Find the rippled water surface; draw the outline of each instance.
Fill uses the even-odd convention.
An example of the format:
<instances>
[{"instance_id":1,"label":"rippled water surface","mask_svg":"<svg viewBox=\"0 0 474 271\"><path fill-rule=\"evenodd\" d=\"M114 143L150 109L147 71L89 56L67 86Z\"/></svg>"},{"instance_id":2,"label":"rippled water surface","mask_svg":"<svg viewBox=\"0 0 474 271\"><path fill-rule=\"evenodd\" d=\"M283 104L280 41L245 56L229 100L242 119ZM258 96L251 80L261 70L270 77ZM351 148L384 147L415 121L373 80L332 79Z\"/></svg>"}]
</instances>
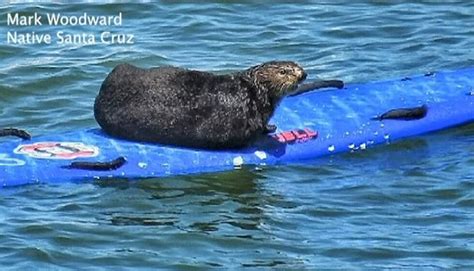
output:
<instances>
[{"instance_id":1,"label":"rippled water surface","mask_svg":"<svg viewBox=\"0 0 474 271\"><path fill-rule=\"evenodd\" d=\"M119 180L51 185L34 185L0 190L0 268L5 269L121 268L155 268L201 270L215 268L344 269L474 269L474 126L471 125L371 149L364 153L339 155L300 165L272 167L257 171L249 169L218 174L135 181ZM348 82L360 82L397 77L439 70L474 66L474 1L388 1L301 1L297 4L286 2L266 4L243 1L189 2L180 5L172 2L133 4L19 4L2 1L0 6L0 126L19 126L38 134L96 126L92 112L93 100L103 79L118 62L129 62L143 67L175 65L219 72L235 71L270 59L290 59L300 62L314 78L340 78ZM6 31L52 33L63 31L72 33L109 31L136 35L134 45L14 45L6 43ZM7 27L8 12L20 12L26 14L56 12L68 14L123 15L123 25L108 28L87 26L65 27Z\"/></svg>"}]
</instances>

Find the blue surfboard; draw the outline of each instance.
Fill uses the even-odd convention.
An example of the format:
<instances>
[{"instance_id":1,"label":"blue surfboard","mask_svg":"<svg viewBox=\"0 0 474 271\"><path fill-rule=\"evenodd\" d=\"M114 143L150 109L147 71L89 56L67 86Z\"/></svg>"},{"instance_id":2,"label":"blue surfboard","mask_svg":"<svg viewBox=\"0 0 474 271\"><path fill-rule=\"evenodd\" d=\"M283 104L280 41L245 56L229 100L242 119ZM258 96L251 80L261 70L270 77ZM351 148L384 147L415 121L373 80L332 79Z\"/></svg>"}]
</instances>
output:
<instances>
[{"instance_id":1,"label":"blue surfboard","mask_svg":"<svg viewBox=\"0 0 474 271\"><path fill-rule=\"evenodd\" d=\"M70 181L83 181L106 178L127 178L132 179L203 173L230 170L246 165L254 165L258 166L293 163L341 152L351 152L369 149L375 145L468 123L474 121L474 68L463 70L440 72L394 80L348 85L342 90L315 91L284 99L276 111L271 122L279 127L275 133L242 150L224 151L211 151L133 142L109 137L98 128L39 136L33 136L31 140L23 140L11 137L0 138L0 185L4 187L36 183L54 183ZM402 120L396 119L376 120L375 117L396 108L415 108L426 104L426 116L412 120ZM70 163L111 161L123 156L126 161L123 165L106 170L79 169L72 167Z\"/></svg>"}]
</instances>

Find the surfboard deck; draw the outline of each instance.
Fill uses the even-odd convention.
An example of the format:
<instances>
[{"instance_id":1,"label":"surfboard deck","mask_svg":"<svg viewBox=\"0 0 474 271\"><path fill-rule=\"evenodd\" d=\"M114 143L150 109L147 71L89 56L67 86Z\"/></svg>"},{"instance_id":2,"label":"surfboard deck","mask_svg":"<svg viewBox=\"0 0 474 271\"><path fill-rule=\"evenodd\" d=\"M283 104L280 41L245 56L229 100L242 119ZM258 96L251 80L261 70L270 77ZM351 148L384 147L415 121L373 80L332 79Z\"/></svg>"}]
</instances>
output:
<instances>
[{"instance_id":1,"label":"surfboard deck","mask_svg":"<svg viewBox=\"0 0 474 271\"><path fill-rule=\"evenodd\" d=\"M230 170L245 165L255 165L260 166L293 163L341 152L351 152L369 149L375 145L468 123L474 122L474 68L433 73L400 79L360 84L351 84L340 90L316 91L284 99L276 111L271 122L279 127L275 133L242 150L222 151L211 151L126 141L109 137L98 128L36 136L29 140L23 140L10 137L0 139L0 186L4 187L36 183L57 183L71 181L83 181L105 178L128 178L132 179L181 175ZM426 116L418 120L371 120L376 116L395 108L417 107L425 104L428 108ZM109 161L121 156L126 158L126 164L115 170L101 171L66 168L74 161Z\"/></svg>"}]
</instances>

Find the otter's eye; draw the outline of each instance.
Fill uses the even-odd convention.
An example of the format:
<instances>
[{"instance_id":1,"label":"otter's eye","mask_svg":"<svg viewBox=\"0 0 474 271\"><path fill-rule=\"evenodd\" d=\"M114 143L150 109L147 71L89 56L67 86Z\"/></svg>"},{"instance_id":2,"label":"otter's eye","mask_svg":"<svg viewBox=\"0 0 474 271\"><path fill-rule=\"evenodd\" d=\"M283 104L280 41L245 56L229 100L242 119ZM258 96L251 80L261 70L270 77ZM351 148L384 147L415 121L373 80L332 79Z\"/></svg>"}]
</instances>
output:
<instances>
[{"instance_id":1,"label":"otter's eye","mask_svg":"<svg viewBox=\"0 0 474 271\"><path fill-rule=\"evenodd\" d=\"M287 71L283 69L279 71L280 76L281 75L285 75L287 72Z\"/></svg>"}]
</instances>

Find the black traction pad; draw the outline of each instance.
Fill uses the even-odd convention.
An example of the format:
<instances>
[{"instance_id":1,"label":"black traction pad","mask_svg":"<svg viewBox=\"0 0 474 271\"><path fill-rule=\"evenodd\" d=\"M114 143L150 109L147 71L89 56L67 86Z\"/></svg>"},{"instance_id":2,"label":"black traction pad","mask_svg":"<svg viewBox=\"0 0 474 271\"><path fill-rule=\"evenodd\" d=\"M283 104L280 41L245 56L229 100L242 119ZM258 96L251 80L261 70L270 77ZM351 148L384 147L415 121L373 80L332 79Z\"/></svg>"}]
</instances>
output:
<instances>
[{"instance_id":1,"label":"black traction pad","mask_svg":"<svg viewBox=\"0 0 474 271\"><path fill-rule=\"evenodd\" d=\"M416 120L421 119L425 117L428 111L428 107L426 105L422 105L422 106L410 108L405 108L393 109L382 114L382 115L372 118L372 120L383 120L387 119L404 120Z\"/></svg>"}]
</instances>

